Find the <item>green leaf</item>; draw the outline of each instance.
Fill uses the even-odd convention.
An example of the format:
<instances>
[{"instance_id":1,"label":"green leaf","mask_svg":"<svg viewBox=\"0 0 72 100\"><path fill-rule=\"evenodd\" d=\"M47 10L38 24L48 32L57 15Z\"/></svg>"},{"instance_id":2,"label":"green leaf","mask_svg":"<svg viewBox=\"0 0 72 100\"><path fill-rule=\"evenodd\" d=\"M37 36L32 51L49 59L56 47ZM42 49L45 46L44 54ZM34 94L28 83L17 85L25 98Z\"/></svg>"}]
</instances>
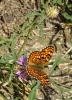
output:
<instances>
[{"instance_id":1,"label":"green leaf","mask_svg":"<svg viewBox=\"0 0 72 100\"><path fill-rule=\"evenodd\" d=\"M72 4L70 4L66 6L70 9L71 7L72 9Z\"/></svg>"},{"instance_id":2,"label":"green leaf","mask_svg":"<svg viewBox=\"0 0 72 100\"><path fill-rule=\"evenodd\" d=\"M44 0L41 0L41 4L44 5Z\"/></svg>"},{"instance_id":3,"label":"green leaf","mask_svg":"<svg viewBox=\"0 0 72 100\"><path fill-rule=\"evenodd\" d=\"M14 65L10 66L13 68L10 69L9 78L7 81L9 83L10 83L13 77L14 67Z\"/></svg>"},{"instance_id":4,"label":"green leaf","mask_svg":"<svg viewBox=\"0 0 72 100\"><path fill-rule=\"evenodd\" d=\"M71 20L72 22L72 15L68 15L65 11L62 15L68 20Z\"/></svg>"},{"instance_id":5,"label":"green leaf","mask_svg":"<svg viewBox=\"0 0 72 100\"><path fill-rule=\"evenodd\" d=\"M41 15L42 17L39 21L38 19L38 24L42 24L40 23L43 22L46 18L46 16L42 14Z\"/></svg>"},{"instance_id":6,"label":"green leaf","mask_svg":"<svg viewBox=\"0 0 72 100\"><path fill-rule=\"evenodd\" d=\"M23 90L17 85L19 84L16 84L12 82L11 82L13 86L20 90Z\"/></svg>"},{"instance_id":7,"label":"green leaf","mask_svg":"<svg viewBox=\"0 0 72 100\"><path fill-rule=\"evenodd\" d=\"M48 4L47 3L43 5L43 8L46 10L48 6Z\"/></svg>"},{"instance_id":8,"label":"green leaf","mask_svg":"<svg viewBox=\"0 0 72 100\"><path fill-rule=\"evenodd\" d=\"M70 4L68 5L67 6L70 11L72 11L72 4Z\"/></svg>"},{"instance_id":9,"label":"green leaf","mask_svg":"<svg viewBox=\"0 0 72 100\"><path fill-rule=\"evenodd\" d=\"M23 54L26 58L27 56L27 51L25 50Z\"/></svg>"},{"instance_id":10,"label":"green leaf","mask_svg":"<svg viewBox=\"0 0 72 100\"><path fill-rule=\"evenodd\" d=\"M28 16L28 18L36 15L40 15L40 13L38 12L34 12L27 14L25 17L27 18Z\"/></svg>"},{"instance_id":11,"label":"green leaf","mask_svg":"<svg viewBox=\"0 0 72 100\"><path fill-rule=\"evenodd\" d=\"M3 44L7 42L7 43L12 41L10 40L12 39L2 39L4 40L0 40L0 44Z\"/></svg>"},{"instance_id":12,"label":"green leaf","mask_svg":"<svg viewBox=\"0 0 72 100\"><path fill-rule=\"evenodd\" d=\"M44 32L42 26L38 24L39 30L40 28L40 34L43 41L44 39Z\"/></svg>"},{"instance_id":13,"label":"green leaf","mask_svg":"<svg viewBox=\"0 0 72 100\"><path fill-rule=\"evenodd\" d=\"M37 83L31 91L28 97L28 100L35 100L36 94L36 89L38 89L40 85L40 82L38 80Z\"/></svg>"},{"instance_id":14,"label":"green leaf","mask_svg":"<svg viewBox=\"0 0 72 100\"><path fill-rule=\"evenodd\" d=\"M66 0L65 4L66 3L67 6L69 0Z\"/></svg>"},{"instance_id":15,"label":"green leaf","mask_svg":"<svg viewBox=\"0 0 72 100\"><path fill-rule=\"evenodd\" d=\"M50 0L49 0L45 3L44 4L44 0L41 0L41 3L44 9L46 9L48 6L49 1L50 3Z\"/></svg>"},{"instance_id":16,"label":"green leaf","mask_svg":"<svg viewBox=\"0 0 72 100\"><path fill-rule=\"evenodd\" d=\"M4 54L2 57L1 56L0 63L9 63L9 61L13 60L13 57L9 54L11 53L6 53L8 54Z\"/></svg>"},{"instance_id":17,"label":"green leaf","mask_svg":"<svg viewBox=\"0 0 72 100\"><path fill-rule=\"evenodd\" d=\"M53 71L57 71L55 70L58 64L60 63L61 59L62 58L58 58L54 61L53 66L53 68L50 74L49 73L49 77L55 72Z\"/></svg>"},{"instance_id":18,"label":"green leaf","mask_svg":"<svg viewBox=\"0 0 72 100\"><path fill-rule=\"evenodd\" d=\"M53 0L53 2L51 3L56 4L62 5L65 4L61 1L63 0Z\"/></svg>"},{"instance_id":19,"label":"green leaf","mask_svg":"<svg viewBox=\"0 0 72 100\"><path fill-rule=\"evenodd\" d=\"M58 3L56 2L61 0L59 0L53 0L53 4L54 4Z\"/></svg>"}]
</instances>

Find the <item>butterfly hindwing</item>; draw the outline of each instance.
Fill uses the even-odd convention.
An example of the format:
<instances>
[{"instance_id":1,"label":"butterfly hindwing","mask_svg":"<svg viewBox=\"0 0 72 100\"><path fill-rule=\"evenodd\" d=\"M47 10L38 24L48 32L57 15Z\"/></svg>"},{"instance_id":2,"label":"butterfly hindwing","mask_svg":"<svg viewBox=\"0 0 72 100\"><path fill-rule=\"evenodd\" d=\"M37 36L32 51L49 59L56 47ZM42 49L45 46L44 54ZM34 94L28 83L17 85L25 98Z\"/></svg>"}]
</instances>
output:
<instances>
[{"instance_id":1,"label":"butterfly hindwing","mask_svg":"<svg viewBox=\"0 0 72 100\"><path fill-rule=\"evenodd\" d=\"M47 85L49 84L48 77L46 73L42 70L39 70L30 66L28 66L27 69L28 73L32 76L36 78L40 81L41 81L42 84Z\"/></svg>"}]
</instances>

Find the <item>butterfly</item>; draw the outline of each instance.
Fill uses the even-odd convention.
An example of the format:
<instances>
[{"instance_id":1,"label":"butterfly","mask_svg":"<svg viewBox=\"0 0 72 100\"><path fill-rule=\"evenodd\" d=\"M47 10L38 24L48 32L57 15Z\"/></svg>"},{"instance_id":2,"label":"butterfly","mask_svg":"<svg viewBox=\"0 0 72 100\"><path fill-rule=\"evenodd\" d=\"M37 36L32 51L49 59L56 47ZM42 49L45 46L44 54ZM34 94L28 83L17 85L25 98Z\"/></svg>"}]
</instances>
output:
<instances>
[{"instance_id":1,"label":"butterfly","mask_svg":"<svg viewBox=\"0 0 72 100\"><path fill-rule=\"evenodd\" d=\"M47 85L49 84L48 76L47 75L44 71L44 69L51 57L54 51L54 47L53 46L49 46L45 48L41 51L35 51L31 53L28 59L28 62L27 71L29 74L30 75L34 77L40 81L41 81L42 84Z\"/></svg>"}]
</instances>

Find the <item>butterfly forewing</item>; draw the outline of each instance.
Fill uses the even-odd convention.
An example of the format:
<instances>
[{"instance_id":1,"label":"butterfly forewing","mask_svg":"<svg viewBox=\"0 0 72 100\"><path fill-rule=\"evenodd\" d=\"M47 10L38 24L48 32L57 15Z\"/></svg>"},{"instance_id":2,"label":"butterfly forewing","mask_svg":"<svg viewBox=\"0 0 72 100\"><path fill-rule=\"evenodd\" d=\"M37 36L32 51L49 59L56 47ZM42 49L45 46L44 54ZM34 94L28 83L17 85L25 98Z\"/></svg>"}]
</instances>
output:
<instances>
[{"instance_id":1,"label":"butterfly forewing","mask_svg":"<svg viewBox=\"0 0 72 100\"><path fill-rule=\"evenodd\" d=\"M37 51L35 51L31 53L28 60L29 65L40 65L41 63L40 53Z\"/></svg>"},{"instance_id":2,"label":"butterfly forewing","mask_svg":"<svg viewBox=\"0 0 72 100\"><path fill-rule=\"evenodd\" d=\"M41 60L41 62L42 66L46 66L52 55L54 51L54 47L53 46L49 46L47 47L40 52Z\"/></svg>"}]
</instances>

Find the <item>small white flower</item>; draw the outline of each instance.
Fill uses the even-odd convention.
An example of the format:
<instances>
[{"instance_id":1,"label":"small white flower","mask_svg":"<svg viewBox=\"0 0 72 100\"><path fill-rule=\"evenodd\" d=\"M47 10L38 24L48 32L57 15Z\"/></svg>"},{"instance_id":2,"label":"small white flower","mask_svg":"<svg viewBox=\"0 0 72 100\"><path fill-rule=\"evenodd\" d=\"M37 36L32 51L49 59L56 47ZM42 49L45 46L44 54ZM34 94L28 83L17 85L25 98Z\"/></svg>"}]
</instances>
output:
<instances>
[{"instance_id":1,"label":"small white flower","mask_svg":"<svg viewBox=\"0 0 72 100\"><path fill-rule=\"evenodd\" d=\"M53 18L52 19L57 17L59 13L59 11L56 6L52 6L51 8L50 6L46 9L46 13L49 18Z\"/></svg>"}]
</instances>

